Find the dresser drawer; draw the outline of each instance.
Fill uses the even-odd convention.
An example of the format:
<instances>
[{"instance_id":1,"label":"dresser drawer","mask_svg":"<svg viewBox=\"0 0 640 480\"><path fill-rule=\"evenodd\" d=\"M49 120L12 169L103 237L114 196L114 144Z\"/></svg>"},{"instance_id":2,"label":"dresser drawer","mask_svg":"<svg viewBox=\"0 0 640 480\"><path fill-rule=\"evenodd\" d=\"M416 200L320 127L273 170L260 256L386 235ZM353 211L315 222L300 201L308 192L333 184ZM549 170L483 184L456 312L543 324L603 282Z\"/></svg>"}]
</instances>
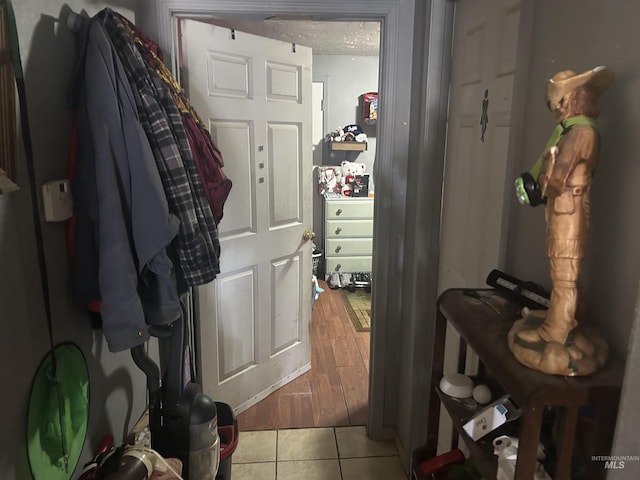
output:
<instances>
[{"instance_id":1,"label":"dresser drawer","mask_svg":"<svg viewBox=\"0 0 640 480\"><path fill-rule=\"evenodd\" d=\"M327 200L325 207L326 208L325 215L327 220L342 218L351 219L360 218L369 219L373 219L373 199L366 199L361 199Z\"/></svg>"},{"instance_id":2,"label":"dresser drawer","mask_svg":"<svg viewBox=\"0 0 640 480\"><path fill-rule=\"evenodd\" d=\"M373 234L373 220L328 220L326 223L326 238L358 237L371 237Z\"/></svg>"},{"instance_id":3,"label":"dresser drawer","mask_svg":"<svg viewBox=\"0 0 640 480\"><path fill-rule=\"evenodd\" d=\"M363 255L371 255L372 251L372 238L346 238L342 239L327 239L325 243L325 255L330 256L340 256Z\"/></svg>"},{"instance_id":4,"label":"dresser drawer","mask_svg":"<svg viewBox=\"0 0 640 480\"><path fill-rule=\"evenodd\" d=\"M372 272L372 256L354 256L352 257L326 257L326 273L329 274L333 272Z\"/></svg>"}]
</instances>

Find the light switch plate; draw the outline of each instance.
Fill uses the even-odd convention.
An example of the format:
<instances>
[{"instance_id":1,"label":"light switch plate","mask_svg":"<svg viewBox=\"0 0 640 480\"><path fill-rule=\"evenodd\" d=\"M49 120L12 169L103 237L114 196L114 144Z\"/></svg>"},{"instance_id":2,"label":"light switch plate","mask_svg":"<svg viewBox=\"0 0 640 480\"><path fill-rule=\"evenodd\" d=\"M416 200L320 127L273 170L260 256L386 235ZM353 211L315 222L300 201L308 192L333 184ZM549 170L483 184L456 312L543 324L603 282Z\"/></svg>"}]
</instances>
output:
<instances>
[{"instance_id":1,"label":"light switch plate","mask_svg":"<svg viewBox=\"0 0 640 480\"><path fill-rule=\"evenodd\" d=\"M69 181L66 179L61 179L48 182L42 185L42 190L45 218L46 222L58 222L67 220L73 215L73 204Z\"/></svg>"}]
</instances>

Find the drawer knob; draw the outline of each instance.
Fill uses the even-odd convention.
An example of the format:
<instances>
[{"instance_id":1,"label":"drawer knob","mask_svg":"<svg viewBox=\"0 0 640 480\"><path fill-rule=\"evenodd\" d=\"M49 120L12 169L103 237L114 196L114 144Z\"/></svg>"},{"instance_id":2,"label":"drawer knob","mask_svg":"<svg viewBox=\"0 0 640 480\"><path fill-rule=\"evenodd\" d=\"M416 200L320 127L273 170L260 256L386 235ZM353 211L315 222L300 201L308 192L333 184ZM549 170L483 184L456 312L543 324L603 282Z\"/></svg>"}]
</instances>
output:
<instances>
[{"instance_id":1,"label":"drawer knob","mask_svg":"<svg viewBox=\"0 0 640 480\"><path fill-rule=\"evenodd\" d=\"M337 229L336 227L335 234L338 235L341 233L342 230L339 226Z\"/></svg>"},{"instance_id":2,"label":"drawer knob","mask_svg":"<svg viewBox=\"0 0 640 480\"><path fill-rule=\"evenodd\" d=\"M342 267L341 264L337 264L335 268L335 271L339 271L341 268Z\"/></svg>"},{"instance_id":3,"label":"drawer knob","mask_svg":"<svg viewBox=\"0 0 640 480\"><path fill-rule=\"evenodd\" d=\"M338 253L341 251L342 247L339 245L335 248L335 252Z\"/></svg>"},{"instance_id":4,"label":"drawer knob","mask_svg":"<svg viewBox=\"0 0 640 480\"><path fill-rule=\"evenodd\" d=\"M338 209L336 212L336 216L337 216L341 215L343 211L341 210L343 209Z\"/></svg>"}]
</instances>

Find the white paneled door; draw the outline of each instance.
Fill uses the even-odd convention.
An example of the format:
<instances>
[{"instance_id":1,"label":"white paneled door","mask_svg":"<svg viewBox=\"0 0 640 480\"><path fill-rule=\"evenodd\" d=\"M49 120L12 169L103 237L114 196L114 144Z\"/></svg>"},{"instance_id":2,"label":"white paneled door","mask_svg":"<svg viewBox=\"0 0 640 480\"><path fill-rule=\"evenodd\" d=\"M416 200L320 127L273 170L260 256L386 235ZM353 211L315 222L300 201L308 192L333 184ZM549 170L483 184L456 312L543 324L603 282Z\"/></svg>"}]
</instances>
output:
<instances>
[{"instance_id":1,"label":"white paneled door","mask_svg":"<svg viewBox=\"0 0 640 480\"><path fill-rule=\"evenodd\" d=\"M182 20L180 25L186 89L192 103L209 128L224 157L225 173L234 182L219 228L221 243L221 273L215 281L200 288L201 373L205 393L216 400L228 403L239 413L310 368L309 326L311 310L311 245L303 233L312 226L311 198L312 186L311 105L312 51L308 48L190 20Z\"/></svg>"},{"instance_id":2,"label":"white paneled door","mask_svg":"<svg viewBox=\"0 0 640 480\"><path fill-rule=\"evenodd\" d=\"M486 276L491 270L500 266L500 256L509 133L511 121L512 96L520 15L520 0L458 0L455 5L455 24L448 132L444 184L442 229L440 246L439 291L454 287L485 287Z\"/></svg>"},{"instance_id":3,"label":"white paneled door","mask_svg":"<svg viewBox=\"0 0 640 480\"><path fill-rule=\"evenodd\" d=\"M458 0L455 4L455 16L447 143L443 199L438 288L440 293L449 288L474 287L486 287L486 277L491 270L500 267L500 252L503 247L503 219L509 133L511 121L512 98L520 15L520 0ZM446 373L457 372L459 335L449 324L447 331L444 368ZM450 449L450 419L443 413L440 419L438 451L443 452ZM477 356L469 350L467 357L467 373L473 373L477 368Z\"/></svg>"}]
</instances>

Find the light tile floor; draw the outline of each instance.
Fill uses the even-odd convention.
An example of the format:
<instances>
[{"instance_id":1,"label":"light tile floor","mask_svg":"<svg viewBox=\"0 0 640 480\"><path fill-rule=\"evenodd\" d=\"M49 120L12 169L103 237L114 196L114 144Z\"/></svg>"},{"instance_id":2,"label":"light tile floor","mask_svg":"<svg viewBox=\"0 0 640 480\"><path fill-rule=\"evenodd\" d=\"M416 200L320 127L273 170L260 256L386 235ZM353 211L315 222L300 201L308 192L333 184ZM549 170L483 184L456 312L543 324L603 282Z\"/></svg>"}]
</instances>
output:
<instances>
[{"instance_id":1,"label":"light tile floor","mask_svg":"<svg viewBox=\"0 0 640 480\"><path fill-rule=\"evenodd\" d=\"M407 480L393 441L372 441L367 437L365 426L351 427L289 429L265 431L241 432L237 449L232 455L231 479L224 480Z\"/></svg>"}]
</instances>

